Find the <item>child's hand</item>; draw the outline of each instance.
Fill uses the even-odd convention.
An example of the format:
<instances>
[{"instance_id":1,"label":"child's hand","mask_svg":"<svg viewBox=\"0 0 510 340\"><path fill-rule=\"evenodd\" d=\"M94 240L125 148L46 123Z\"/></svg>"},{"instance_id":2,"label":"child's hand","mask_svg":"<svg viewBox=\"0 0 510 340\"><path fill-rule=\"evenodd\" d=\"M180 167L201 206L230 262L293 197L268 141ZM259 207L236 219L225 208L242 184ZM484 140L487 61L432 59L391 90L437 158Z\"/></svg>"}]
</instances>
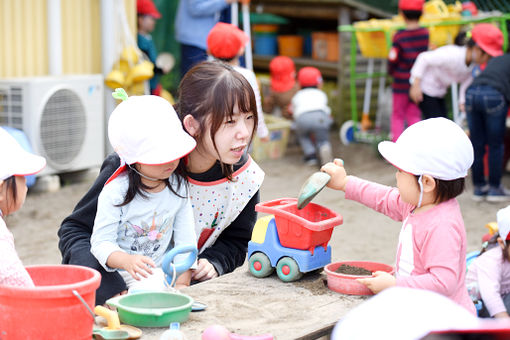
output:
<instances>
[{"instance_id":1,"label":"child's hand","mask_svg":"<svg viewBox=\"0 0 510 340\"><path fill-rule=\"evenodd\" d=\"M138 255L132 255L126 254L129 256L124 260L122 269L126 270L135 280L141 280L140 276L146 278L153 273L151 268L155 268L157 266L152 259L146 256Z\"/></svg>"},{"instance_id":2,"label":"child's hand","mask_svg":"<svg viewBox=\"0 0 510 340\"><path fill-rule=\"evenodd\" d=\"M331 177L331 180L328 182L327 187L338 190L345 191L345 186L348 182L348 178L347 174L343 165L344 164L343 160L337 158L332 162L327 163L322 166L321 171L328 173Z\"/></svg>"},{"instance_id":3,"label":"child's hand","mask_svg":"<svg viewBox=\"0 0 510 340\"><path fill-rule=\"evenodd\" d=\"M363 284L368 288L375 294L376 294L383 290L391 287L396 285L396 281L395 277L387 272L381 271L376 271L371 278L360 279L355 280Z\"/></svg>"}]
</instances>

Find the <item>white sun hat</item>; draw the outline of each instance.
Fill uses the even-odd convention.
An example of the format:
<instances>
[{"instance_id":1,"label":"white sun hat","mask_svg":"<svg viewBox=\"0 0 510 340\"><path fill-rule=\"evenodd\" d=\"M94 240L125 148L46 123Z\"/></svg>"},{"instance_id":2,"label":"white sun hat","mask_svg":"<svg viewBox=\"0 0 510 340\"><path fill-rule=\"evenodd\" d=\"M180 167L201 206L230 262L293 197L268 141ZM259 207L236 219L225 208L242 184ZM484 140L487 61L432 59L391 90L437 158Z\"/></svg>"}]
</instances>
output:
<instances>
[{"instance_id":1,"label":"white sun hat","mask_svg":"<svg viewBox=\"0 0 510 340\"><path fill-rule=\"evenodd\" d=\"M111 145L121 159L121 165L137 163L152 165L168 163L186 156L196 147L196 140L184 131L182 124L171 104L161 97L152 95L143 96L132 96L121 102L112 113L109 119L108 134Z\"/></svg>"},{"instance_id":2,"label":"white sun hat","mask_svg":"<svg viewBox=\"0 0 510 340\"><path fill-rule=\"evenodd\" d=\"M431 118L414 124L407 128L399 137L396 142L384 141L378 144L378 150L385 159L399 169L415 175L428 175L441 180L453 180L466 177L474 159L474 153L472 144L465 132L454 122L445 118Z\"/></svg>"},{"instance_id":3,"label":"white sun hat","mask_svg":"<svg viewBox=\"0 0 510 340\"><path fill-rule=\"evenodd\" d=\"M505 244L506 244L507 239L509 238L510 228L510 206L505 207L507 208L500 209L497 213L497 218L498 232L500 237L501 237Z\"/></svg>"},{"instance_id":4,"label":"white sun hat","mask_svg":"<svg viewBox=\"0 0 510 340\"><path fill-rule=\"evenodd\" d=\"M36 174L44 168L46 164L46 158L28 152L18 143L14 137L9 134L6 130L0 127L0 180L4 180L12 176L24 176Z\"/></svg>"}]
</instances>

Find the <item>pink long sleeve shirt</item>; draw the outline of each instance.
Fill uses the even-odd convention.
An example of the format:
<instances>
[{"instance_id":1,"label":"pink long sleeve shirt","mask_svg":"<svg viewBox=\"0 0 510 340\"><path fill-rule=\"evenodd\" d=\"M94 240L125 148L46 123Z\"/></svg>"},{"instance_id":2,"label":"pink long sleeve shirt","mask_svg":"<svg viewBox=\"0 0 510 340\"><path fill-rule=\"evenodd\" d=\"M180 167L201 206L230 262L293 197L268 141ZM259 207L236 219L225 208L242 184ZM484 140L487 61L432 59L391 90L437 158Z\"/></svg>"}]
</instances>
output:
<instances>
[{"instance_id":1,"label":"pink long sleeve shirt","mask_svg":"<svg viewBox=\"0 0 510 340\"><path fill-rule=\"evenodd\" d=\"M7 228L4 221L0 216L0 285L20 286L27 287L33 287L34 283L22 263L15 249L13 235Z\"/></svg>"},{"instance_id":2,"label":"pink long sleeve shirt","mask_svg":"<svg viewBox=\"0 0 510 340\"><path fill-rule=\"evenodd\" d=\"M487 309L491 316L501 312L506 312L507 310L503 301L502 296L510 293L510 262L503 259L502 248L498 245L490 249L475 259L469 267L466 279L466 284L475 283L477 286L477 298L482 299Z\"/></svg>"},{"instance_id":3,"label":"pink long sleeve shirt","mask_svg":"<svg viewBox=\"0 0 510 340\"><path fill-rule=\"evenodd\" d=\"M404 221L400 233L396 257L396 285L406 287L429 290L442 294L468 309L471 313L476 314L475 308L468 294L465 283L466 263L466 233L459 205L455 198L442 203L424 212L417 214L413 213L415 206L402 201L398 189L367 181L351 176L345 188L345 198L359 202L397 221Z\"/></svg>"}]
</instances>

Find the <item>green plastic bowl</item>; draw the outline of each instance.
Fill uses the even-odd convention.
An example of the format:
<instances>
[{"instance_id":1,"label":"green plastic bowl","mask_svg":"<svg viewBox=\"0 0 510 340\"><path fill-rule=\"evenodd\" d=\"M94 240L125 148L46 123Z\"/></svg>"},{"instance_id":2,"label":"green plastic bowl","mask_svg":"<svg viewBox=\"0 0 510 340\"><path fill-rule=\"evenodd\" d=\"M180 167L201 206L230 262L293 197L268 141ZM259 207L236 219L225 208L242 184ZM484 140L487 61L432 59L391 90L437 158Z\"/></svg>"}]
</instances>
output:
<instances>
[{"instance_id":1,"label":"green plastic bowl","mask_svg":"<svg viewBox=\"0 0 510 340\"><path fill-rule=\"evenodd\" d=\"M184 294L168 292L151 292L141 292L114 297L106 301L108 305L116 307L121 323L141 327L168 327L171 322L183 322L187 320L191 311L193 300L192 298Z\"/></svg>"}]
</instances>

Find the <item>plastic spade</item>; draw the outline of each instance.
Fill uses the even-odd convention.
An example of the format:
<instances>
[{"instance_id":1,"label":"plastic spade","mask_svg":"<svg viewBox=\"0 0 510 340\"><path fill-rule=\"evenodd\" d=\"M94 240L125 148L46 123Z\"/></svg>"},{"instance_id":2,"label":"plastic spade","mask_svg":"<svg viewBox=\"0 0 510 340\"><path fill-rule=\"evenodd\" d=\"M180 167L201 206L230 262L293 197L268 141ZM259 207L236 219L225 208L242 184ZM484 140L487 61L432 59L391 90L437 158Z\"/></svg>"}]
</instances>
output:
<instances>
[{"instance_id":1,"label":"plastic spade","mask_svg":"<svg viewBox=\"0 0 510 340\"><path fill-rule=\"evenodd\" d=\"M327 184L331 178L331 176L324 172L315 172L307 179L301 188L298 195L298 199L297 208L301 209L305 207Z\"/></svg>"}]
</instances>

